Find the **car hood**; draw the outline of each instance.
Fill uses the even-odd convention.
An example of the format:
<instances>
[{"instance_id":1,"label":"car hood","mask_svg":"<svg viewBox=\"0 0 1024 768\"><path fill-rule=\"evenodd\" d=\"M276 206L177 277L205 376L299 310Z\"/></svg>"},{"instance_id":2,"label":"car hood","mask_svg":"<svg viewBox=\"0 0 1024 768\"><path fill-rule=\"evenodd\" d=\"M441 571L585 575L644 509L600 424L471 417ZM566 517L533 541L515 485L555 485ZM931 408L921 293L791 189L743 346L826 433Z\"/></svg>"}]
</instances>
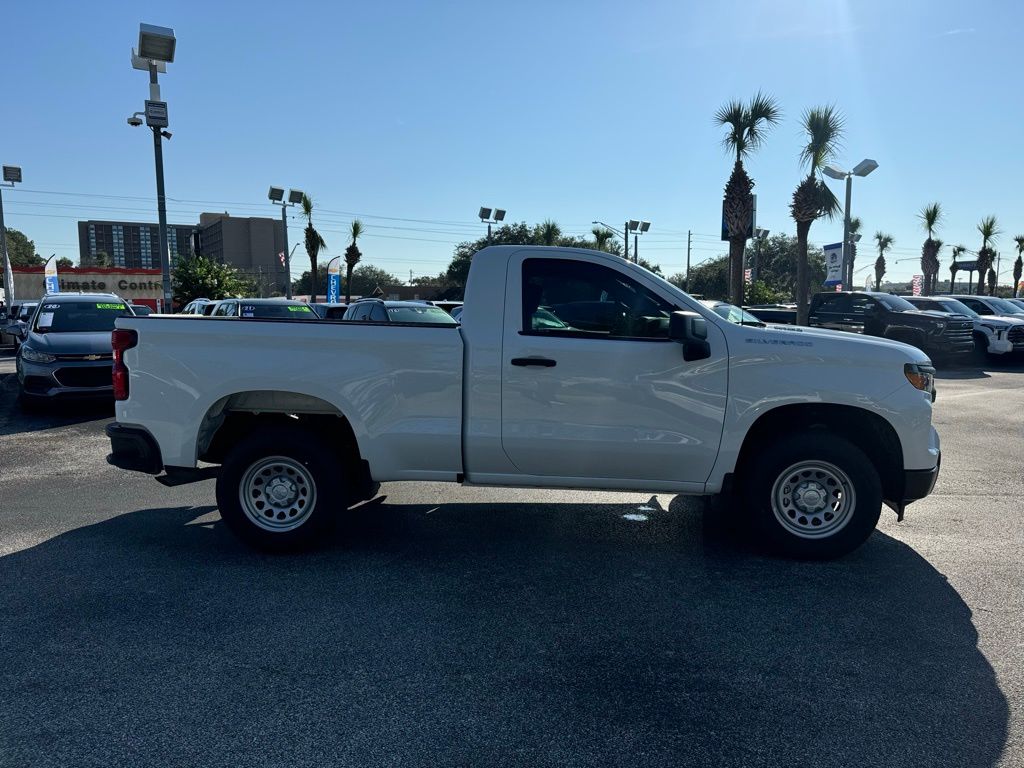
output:
<instances>
[{"instance_id":1,"label":"car hood","mask_svg":"<svg viewBox=\"0 0 1024 768\"><path fill-rule=\"evenodd\" d=\"M797 349L817 347L816 352L830 351L845 359L868 358L890 354L894 358L903 358L905 362L926 362L929 358L924 352L911 345L889 339L815 327L769 324L763 329L752 326L733 326L760 332L751 334L743 341L748 344Z\"/></svg>"},{"instance_id":2,"label":"car hood","mask_svg":"<svg viewBox=\"0 0 1024 768\"><path fill-rule=\"evenodd\" d=\"M56 355L73 354L112 354L111 331L102 332L51 332L42 334L35 332L29 333L26 343L34 349Z\"/></svg>"},{"instance_id":3,"label":"car hood","mask_svg":"<svg viewBox=\"0 0 1024 768\"><path fill-rule=\"evenodd\" d=\"M919 318L931 320L944 320L949 317L948 313L932 310L905 310L899 313L902 316L918 317Z\"/></svg>"},{"instance_id":4,"label":"car hood","mask_svg":"<svg viewBox=\"0 0 1024 768\"><path fill-rule=\"evenodd\" d=\"M987 315L975 319L975 323L986 324L993 327L1008 327L1024 325L1024 316L1003 316Z\"/></svg>"}]
</instances>

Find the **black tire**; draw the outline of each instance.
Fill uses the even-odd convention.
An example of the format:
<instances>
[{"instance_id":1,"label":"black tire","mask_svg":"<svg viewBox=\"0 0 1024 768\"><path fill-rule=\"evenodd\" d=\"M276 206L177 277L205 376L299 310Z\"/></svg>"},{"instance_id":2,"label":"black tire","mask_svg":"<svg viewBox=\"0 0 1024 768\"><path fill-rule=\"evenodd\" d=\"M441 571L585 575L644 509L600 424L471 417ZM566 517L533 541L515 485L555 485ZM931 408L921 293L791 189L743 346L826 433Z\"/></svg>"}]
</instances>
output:
<instances>
[{"instance_id":1,"label":"black tire","mask_svg":"<svg viewBox=\"0 0 1024 768\"><path fill-rule=\"evenodd\" d=\"M238 441L225 458L216 483L216 498L222 518L231 531L250 546L267 551L286 551L310 547L328 533L337 517L347 506L346 474L340 456L313 433L298 427L276 426L265 428ZM249 494L250 502L243 505L242 492ZM280 489L280 496L271 496Z\"/></svg>"},{"instance_id":2,"label":"black tire","mask_svg":"<svg viewBox=\"0 0 1024 768\"><path fill-rule=\"evenodd\" d=\"M843 438L822 432L804 432L762 447L757 456L751 460L739 480L749 522L758 538L779 554L802 559L832 559L848 554L860 546L874 531L881 513L882 491L879 475L871 461L859 448ZM847 484L852 492L842 491Z\"/></svg>"}]
</instances>

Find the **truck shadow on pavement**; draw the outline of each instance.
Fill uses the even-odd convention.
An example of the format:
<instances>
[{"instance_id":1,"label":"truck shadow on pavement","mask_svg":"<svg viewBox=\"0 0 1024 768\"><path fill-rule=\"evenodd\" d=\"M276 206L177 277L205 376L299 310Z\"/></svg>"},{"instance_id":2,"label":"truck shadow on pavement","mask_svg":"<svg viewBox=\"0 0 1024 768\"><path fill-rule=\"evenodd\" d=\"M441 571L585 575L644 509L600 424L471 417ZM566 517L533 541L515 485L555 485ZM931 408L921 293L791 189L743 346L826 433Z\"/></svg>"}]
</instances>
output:
<instances>
[{"instance_id":1,"label":"truck shadow on pavement","mask_svg":"<svg viewBox=\"0 0 1024 768\"><path fill-rule=\"evenodd\" d=\"M732 540L699 500L678 497L667 511L652 504L370 504L355 510L321 548L304 554L271 556L248 551L231 537L210 507L146 509L75 530L0 559L0 646L3 654L0 753L7 764L397 765L992 766L1000 756L1008 728L1008 703L978 645L970 611L942 574L906 545L878 532L856 554L832 563L803 563L761 557Z\"/></svg>"}]
</instances>

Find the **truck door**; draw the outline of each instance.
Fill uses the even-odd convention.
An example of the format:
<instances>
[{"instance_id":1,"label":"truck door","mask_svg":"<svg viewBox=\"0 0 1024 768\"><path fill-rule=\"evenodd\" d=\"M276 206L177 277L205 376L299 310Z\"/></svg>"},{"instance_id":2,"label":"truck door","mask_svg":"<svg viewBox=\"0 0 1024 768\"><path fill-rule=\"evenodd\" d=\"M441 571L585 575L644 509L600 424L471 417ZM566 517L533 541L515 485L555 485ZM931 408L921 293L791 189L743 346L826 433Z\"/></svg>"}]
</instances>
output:
<instances>
[{"instance_id":1,"label":"truck door","mask_svg":"<svg viewBox=\"0 0 1024 768\"><path fill-rule=\"evenodd\" d=\"M703 483L707 479L717 456L726 407L728 364L725 336L712 321L707 324L712 356L702 361L684 362L680 345L667 339L668 317L677 306L623 270L569 254L549 258L520 251L512 256L508 268L503 336L501 396L501 439L503 452L519 471L526 475Z\"/></svg>"},{"instance_id":2,"label":"truck door","mask_svg":"<svg viewBox=\"0 0 1024 768\"><path fill-rule=\"evenodd\" d=\"M843 293L821 294L810 316L810 324L816 327L863 333L863 321L857 321L850 315L850 295Z\"/></svg>"}]
</instances>

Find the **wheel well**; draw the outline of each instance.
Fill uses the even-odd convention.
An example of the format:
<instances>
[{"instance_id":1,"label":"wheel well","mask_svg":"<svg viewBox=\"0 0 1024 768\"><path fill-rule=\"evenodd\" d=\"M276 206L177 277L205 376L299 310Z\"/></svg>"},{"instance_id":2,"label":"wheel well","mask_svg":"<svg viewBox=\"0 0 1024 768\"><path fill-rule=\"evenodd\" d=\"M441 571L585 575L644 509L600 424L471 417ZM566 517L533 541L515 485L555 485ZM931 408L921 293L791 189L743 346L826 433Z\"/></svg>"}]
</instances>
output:
<instances>
[{"instance_id":1,"label":"wheel well","mask_svg":"<svg viewBox=\"0 0 1024 768\"><path fill-rule=\"evenodd\" d=\"M899 501L903 496L904 475L902 447L895 429L880 415L857 407L827 404L799 404L778 407L760 416L751 427L744 440L737 464L737 472L741 475L748 462L755 461L760 452L779 436L808 431L819 431L841 436L860 448L874 465L879 474L885 499Z\"/></svg>"}]
</instances>

